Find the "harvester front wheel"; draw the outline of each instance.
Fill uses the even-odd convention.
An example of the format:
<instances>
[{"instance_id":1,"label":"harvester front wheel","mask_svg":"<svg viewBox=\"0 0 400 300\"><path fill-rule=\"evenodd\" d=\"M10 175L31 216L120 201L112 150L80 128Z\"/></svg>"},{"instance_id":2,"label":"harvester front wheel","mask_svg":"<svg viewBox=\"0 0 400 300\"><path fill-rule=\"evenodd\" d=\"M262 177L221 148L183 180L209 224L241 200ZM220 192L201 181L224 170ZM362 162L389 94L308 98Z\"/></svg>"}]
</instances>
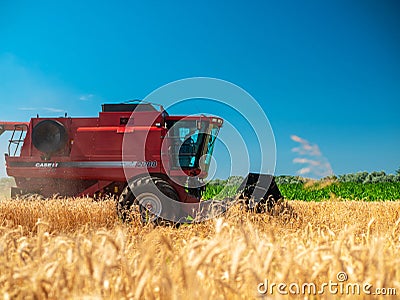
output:
<instances>
[{"instance_id":1,"label":"harvester front wheel","mask_svg":"<svg viewBox=\"0 0 400 300\"><path fill-rule=\"evenodd\" d=\"M174 223L161 217L163 210L163 200L166 197L176 201L180 201L178 195L172 186L167 182L157 177L147 176L129 182L121 194L118 202L117 209L118 215L123 221L127 222L132 221L132 215L136 208L138 209L140 214L140 219L143 224L152 223L156 225L171 225Z\"/></svg>"}]
</instances>

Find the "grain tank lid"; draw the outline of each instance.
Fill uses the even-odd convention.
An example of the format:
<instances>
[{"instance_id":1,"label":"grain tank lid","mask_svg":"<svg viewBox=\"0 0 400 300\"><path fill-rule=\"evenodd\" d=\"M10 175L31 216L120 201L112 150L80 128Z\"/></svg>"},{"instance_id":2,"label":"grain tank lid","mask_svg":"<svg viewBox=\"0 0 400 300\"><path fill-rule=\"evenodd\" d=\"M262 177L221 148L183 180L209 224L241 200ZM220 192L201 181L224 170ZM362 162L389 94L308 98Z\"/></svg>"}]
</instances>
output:
<instances>
[{"instance_id":1,"label":"grain tank lid","mask_svg":"<svg viewBox=\"0 0 400 300\"><path fill-rule=\"evenodd\" d=\"M132 111L141 112L146 112L157 111L157 110L152 104L148 103L121 103L117 104L113 103L111 104L102 104L102 112L134 112Z\"/></svg>"}]
</instances>

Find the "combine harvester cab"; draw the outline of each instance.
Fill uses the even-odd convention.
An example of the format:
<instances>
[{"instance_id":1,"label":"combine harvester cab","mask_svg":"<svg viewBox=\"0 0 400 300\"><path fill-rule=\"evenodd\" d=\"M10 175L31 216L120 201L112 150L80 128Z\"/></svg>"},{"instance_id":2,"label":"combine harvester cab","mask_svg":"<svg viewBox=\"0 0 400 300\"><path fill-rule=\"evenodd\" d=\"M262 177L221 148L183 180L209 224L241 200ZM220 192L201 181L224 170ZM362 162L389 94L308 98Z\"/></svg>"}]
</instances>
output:
<instances>
[{"instance_id":1,"label":"combine harvester cab","mask_svg":"<svg viewBox=\"0 0 400 300\"><path fill-rule=\"evenodd\" d=\"M117 206L118 214L122 219L127 220L132 209L138 207L143 222L158 222L165 219L181 223L183 216L193 215L194 210L203 211L201 197L205 187L202 182L208 175L208 170L216 139L223 122L221 118L213 116L170 116L161 106L157 109L155 104L137 101L123 104L103 104L98 117L76 118L67 117L51 118L32 118L29 123L0 122L0 134L7 130L13 132L9 143L8 152L5 156L7 174L15 178L16 186L11 189L11 197L28 194L38 194L48 198L57 195L64 197L88 196L92 197L113 196L118 199ZM272 205L281 196L272 176L250 173L239 188L238 199L244 199L250 208L255 208L259 211L260 204ZM166 204L166 198L174 200Z\"/></svg>"}]
</instances>

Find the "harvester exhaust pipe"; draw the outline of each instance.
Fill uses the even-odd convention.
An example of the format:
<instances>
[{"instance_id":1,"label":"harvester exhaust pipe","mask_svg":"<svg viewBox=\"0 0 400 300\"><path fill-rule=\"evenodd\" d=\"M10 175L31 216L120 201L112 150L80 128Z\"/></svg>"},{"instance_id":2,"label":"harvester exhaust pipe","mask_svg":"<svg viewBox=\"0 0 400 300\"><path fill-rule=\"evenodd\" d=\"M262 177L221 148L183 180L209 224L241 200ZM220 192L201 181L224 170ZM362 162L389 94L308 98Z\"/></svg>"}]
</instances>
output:
<instances>
[{"instance_id":1,"label":"harvester exhaust pipe","mask_svg":"<svg viewBox=\"0 0 400 300\"><path fill-rule=\"evenodd\" d=\"M249 209L254 210L259 213L270 211L273 207L277 201L283 197L274 179L274 175L254 173L249 173L243 181L237 190L238 199L243 199Z\"/></svg>"}]
</instances>

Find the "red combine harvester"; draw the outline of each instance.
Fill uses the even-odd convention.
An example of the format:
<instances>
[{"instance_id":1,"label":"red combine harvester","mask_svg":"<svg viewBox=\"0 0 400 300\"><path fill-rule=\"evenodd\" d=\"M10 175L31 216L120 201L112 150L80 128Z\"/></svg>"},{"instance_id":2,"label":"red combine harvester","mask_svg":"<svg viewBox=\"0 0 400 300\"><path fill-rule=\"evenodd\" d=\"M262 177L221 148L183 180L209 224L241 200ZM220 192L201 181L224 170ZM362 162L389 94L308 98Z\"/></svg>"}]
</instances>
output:
<instances>
[{"instance_id":1,"label":"red combine harvester","mask_svg":"<svg viewBox=\"0 0 400 300\"><path fill-rule=\"evenodd\" d=\"M16 186L11 189L11 197L26 194L39 194L45 197L51 197L55 194L62 196L85 196L100 197L104 195L114 195L118 200L118 213L123 219L127 219L127 213L137 204L142 213L143 221L149 220L172 219L178 222L193 211L193 207L199 204L205 187L202 180L207 176L215 141L223 122L221 118L213 116L170 116L162 107L149 103L135 101L121 104L103 104L98 117L73 118L69 117L49 118L32 118L29 123L0 122L0 134L7 130L13 131L5 157L7 174L15 178ZM241 185L239 198L254 198L256 202L270 205L273 201L281 196L272 176L250 173Z\"/></svg>"}]
</instances>

